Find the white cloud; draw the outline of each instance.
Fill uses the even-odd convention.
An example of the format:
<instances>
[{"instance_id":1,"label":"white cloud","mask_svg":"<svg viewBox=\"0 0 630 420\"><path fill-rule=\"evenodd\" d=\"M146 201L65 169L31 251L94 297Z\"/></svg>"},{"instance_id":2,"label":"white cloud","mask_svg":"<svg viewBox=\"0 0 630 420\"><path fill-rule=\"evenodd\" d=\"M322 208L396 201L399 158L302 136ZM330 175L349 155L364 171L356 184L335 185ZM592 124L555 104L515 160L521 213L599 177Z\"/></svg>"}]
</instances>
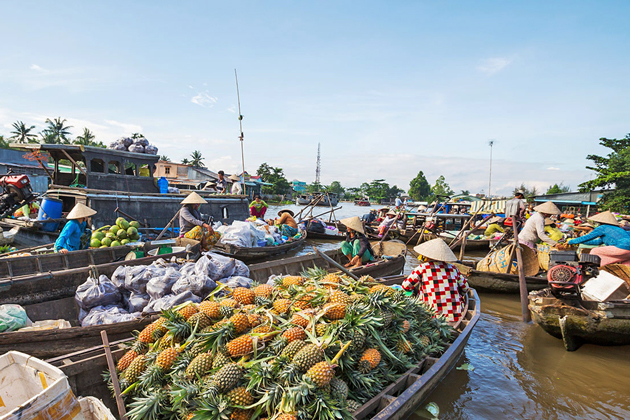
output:
<instances>
[{"instance_id":1,"label":"white cloud","mask_svg":"<svg viewBox=\"0 0 630 420\"><path fill-rule=\"evenodd\" d=\"M201 92L194 96L191 100L191 102L200 106L205 107L212 107L218 100L219 99L210 95L206 92Z\"/></svg>"},{"instance_id":2,"label":"white cloud","mask_svg":"<svg viewBox=\"0 0 630 420\"><path fill-rule=\"evenodd\" d=\"M39 66L39 65L34 64L30 66L30 69L36 71L44 73L48 72L49 71L45 69Z\"/></svg>"},{"instance_id":3,"label":"white cloud","mask_svg":"<svg viewBox=\"0 0 630 420\"><path fill-rule=\"evenodd\" d=\"M123 129L125 134L129 135L132 133L142 133L142 126L136 124L124 123L113 120L105 120L106 123L110 125L115 127L119 127Z\"/></svg>"},{"instance_id":4,"label":"white cloud","mask_svg":"<svg viewBox=\"0 0 630 420\"><path fill-rule=\"evenodd\" d=\"M489 76L496 74L502 70L512 62L512 60L507 58L498 57L494 58L490 58L482 60L476 68L479 72L483 73Z\"/></svg>"},{"instance_id":5,"label":"white cloud","mask_svg":"<svg viewBox=\"0 0 630 420\"><path fill-rule=\"evenodd\" d=\"M189 89L193 89L193 86L192 85L188 85L188 87Z\"/></svg>"},{"instance_id":6,"label":"white cloud","mask_svg":"<svg viewBox=\"0 0 630 420\"><path fill-rule=\"evenodd\" d=\"M228 108L227 109L228 112L235 113L237 112L236 107L237 106L233 105Z\"/></svg>"},{"instance_id":7,"label":"white cloud","mask_svg":"<svg viewBox=\"0 0 630 420\"><path fill-rule=\"evenodd\" d=\"M547 170L555 171L559 171L561 169L557 167L548 167Z\"/></svg>"}]
</instances>

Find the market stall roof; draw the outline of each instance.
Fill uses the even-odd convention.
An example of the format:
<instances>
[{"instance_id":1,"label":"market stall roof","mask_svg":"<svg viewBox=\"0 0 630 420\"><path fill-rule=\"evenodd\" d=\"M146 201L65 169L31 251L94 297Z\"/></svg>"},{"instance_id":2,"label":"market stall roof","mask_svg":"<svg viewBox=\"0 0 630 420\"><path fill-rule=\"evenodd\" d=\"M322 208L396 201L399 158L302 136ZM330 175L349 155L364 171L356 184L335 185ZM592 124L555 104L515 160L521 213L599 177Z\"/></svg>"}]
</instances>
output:
<instances>
[{"instance_id":1,"label":"market stall roof","mask_svg":"<svg viewBox=\"0 0 630 420\"><path fill-rule=\"evenodd\" d=\"M148 163L156 163L159 159L159 155L154 155L109 149L91 146L77 145L53 144L31 144L11 143L10 147L17 149L22 149L34 151L45 152L49 154L54 160L67 159L67 155L77 161L82 160L85 154L89 154L92 158L96 157L105 159L126 158L130 160Z\"/></svg>"}]
</instances>

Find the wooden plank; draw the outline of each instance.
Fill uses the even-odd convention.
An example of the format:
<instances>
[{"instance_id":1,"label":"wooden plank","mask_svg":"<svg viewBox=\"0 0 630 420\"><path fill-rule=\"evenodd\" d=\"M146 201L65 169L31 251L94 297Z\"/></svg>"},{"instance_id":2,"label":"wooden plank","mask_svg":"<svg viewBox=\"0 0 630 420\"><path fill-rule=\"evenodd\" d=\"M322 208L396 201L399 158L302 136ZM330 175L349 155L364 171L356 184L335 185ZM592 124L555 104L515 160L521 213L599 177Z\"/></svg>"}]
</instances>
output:
<instances>
[{"instance_id":1,"label":"wooden plank","mask_svg":"<svg viewBox=\"0 0 630 420\"><path fill-rule=\"evenodd\" d=\"M79 166L75 160L68 154L66 150L62 149L61 150L66 157L73 163L73 165L77 167L84 176L86 176L86 183L87 181L87 174L86 170Z\"/></svg>"}]
</instances>

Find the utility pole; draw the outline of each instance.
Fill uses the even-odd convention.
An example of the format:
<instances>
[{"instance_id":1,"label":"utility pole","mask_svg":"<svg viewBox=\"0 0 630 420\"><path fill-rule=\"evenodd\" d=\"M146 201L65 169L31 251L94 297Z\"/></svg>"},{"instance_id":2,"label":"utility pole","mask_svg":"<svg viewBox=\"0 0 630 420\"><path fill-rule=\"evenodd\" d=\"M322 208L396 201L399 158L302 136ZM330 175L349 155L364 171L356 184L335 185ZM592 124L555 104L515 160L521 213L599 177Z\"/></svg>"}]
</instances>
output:
<instances>
[{"instance_id":1,"label":"utility pole","mask_svg":"<svg viewBox=\"0 0 630 420\"><path fill-rule=\"evenodd\" d=\"M318 187L320 184L321 167L320 152L320 148L321 144L319 142L318 144L318 152L317 157L316 174L315 183Z\"/></svg>"},{"instance_id":2,"label":"utility pole","mask_svg":"<svg viewBox=\"0 0 630 420\"><path fill-rule=\"evenodd\" d=\"M492 154L493 146L495 141L496 140L492 139L488 141L488 143L490 147L490 159L489 178L488 197L489 198L491 198L491 189L492 169Z\"/></svg>"},{"instance_id":3,"label":"utility pole","mask_svg":"<svg viewBox=\"0 0 630 420\"><path fill-rule=\"evenodd\" d=\"M242 185L242 193L246 195L245 186L245 177L244 154L244 135L242 127L242 123L243 117L241 113L240 96L238 81L237 72L235 68L235 76L237 95L238 108L239 116L240 136L239 136L241 148L242 166L242 175L241 179Z\"/></svg>"}]
</instances>

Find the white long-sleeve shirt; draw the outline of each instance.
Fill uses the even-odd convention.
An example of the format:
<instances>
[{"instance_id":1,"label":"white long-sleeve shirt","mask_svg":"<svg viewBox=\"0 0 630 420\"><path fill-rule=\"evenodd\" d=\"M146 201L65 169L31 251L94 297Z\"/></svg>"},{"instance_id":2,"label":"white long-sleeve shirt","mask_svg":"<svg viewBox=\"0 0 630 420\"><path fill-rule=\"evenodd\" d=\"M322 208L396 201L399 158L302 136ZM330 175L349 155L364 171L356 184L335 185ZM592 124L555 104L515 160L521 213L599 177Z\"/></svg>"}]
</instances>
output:
<instances>
[{"instance_id":1,"label":"white long-sleeve shirt","mask_svg":"<svg viewBox=\"0 0 630 420\"><path fill-rule=\"evenodd\" d=\"M231 194L236 195L242 194L242 188L240 182L234 182L232 185L231 190Z\"/></svg>"},{"instance_id":2,"label":"white long-sleeve shirt","mask_svg":"<svg viewBox=\"0 0 630 420\"><path fill-rule=\"evenodd\" d=\"M548 237L544 230L545 226L545 219L541 213L535 213L526 221L523 228L518 237L520 242L528 242L534 244L536 243L537 239L541 239L544 242L552 246L556 246L557 242Z\"/></svg>"}]
</instances>

